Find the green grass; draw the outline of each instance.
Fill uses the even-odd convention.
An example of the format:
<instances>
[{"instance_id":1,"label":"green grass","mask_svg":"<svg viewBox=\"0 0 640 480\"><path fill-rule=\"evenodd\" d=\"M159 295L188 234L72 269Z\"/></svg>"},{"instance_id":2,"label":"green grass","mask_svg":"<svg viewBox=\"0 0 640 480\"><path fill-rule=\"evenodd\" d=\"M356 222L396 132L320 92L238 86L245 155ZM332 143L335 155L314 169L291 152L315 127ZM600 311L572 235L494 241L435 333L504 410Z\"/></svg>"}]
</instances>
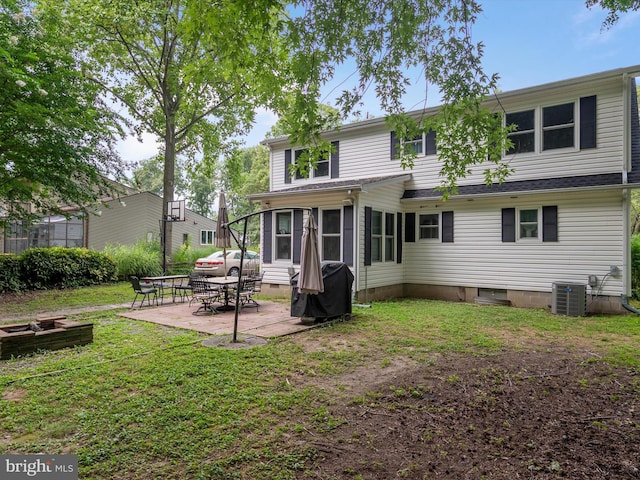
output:
<instances>
[{"instance_id":1,"label":"green grass","mask_svg":"<svg viewBox=\"0 0 640 480\"><path fill-rule=\"evenodd\" d=\"M633 369L640 369L640 322L635 315L574 318L549 315L546 311L417 300L379 302L366 309L355 308L355 319L271 342L265 346L245 350L202 347L203 334L121 318L116 310L75 315L72 319L94 321L94 343L81 347L36 354L0 363L0 453L73 453L79 456L81 479L293 479L313 456L312 449L295 440L312 428L319 432L332 430L341 421L330 414L336 394L317 385L340 386L345 376L359 368L382 368L397 360L433 361L433 355L452 352L475 355L491 355L505 348L527 349L560 344ZM62 292L42 292L18 306L5 301L3 305L22 314L39 313L45 308L129 301L132 295L128 283Z\"/></svg>"},{"instance_id":2,"label":"green grass","mask_svg":"<svg viewBox=\"0 0 640 480\"><path fill-rule=\"evenodd\" d=\"M1 316L5 318L14 315L18 316L31 315L63 309L88 307L127 303L132 301L135 295L131 287L131 283L127 281L106 285L63 290L51 290L13 294L4 296L0 302Z\"/></svg>"}]
</instances>

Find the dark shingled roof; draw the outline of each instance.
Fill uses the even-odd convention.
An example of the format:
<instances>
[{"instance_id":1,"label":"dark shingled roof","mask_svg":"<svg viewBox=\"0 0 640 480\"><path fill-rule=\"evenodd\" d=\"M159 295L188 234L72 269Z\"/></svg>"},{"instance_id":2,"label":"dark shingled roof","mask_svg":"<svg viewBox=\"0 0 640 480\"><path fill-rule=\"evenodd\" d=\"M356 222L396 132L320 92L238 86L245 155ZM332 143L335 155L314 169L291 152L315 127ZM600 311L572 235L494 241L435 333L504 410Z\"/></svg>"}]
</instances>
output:
<instances>
[{"instance_id":1,"label":"dark shingled roof","mask_svg":"<svg viewBox=\"0 0 640 480\"><path fill-rule=\"evenodd\" d=\"M622 183L622 173L613 173L611 174L605 174L570 177L564 177L545 179L508 182L501 184L494 184L488 185L484 184L459 186L457 194L451 197L466 195L479 195L513 193L563 189L585 187L617 185ZM415 190L406 190L402 199L431 198L441 198L443 192L433 189L419 189Z\"/></svg>"},{"instance_id":2,"label":"dark shingled roof","mask_svg":"<svg viewBox=\"0 0 640 480\"><path fill-rule=\"evenodd\" d=\"M276 195L300 192L318 192L324 190L346 189L351 188L355 189L364 187L378 183L393 180L399 180L411 174L403 174L382 176L359 179L355 179L309 184L269 192L269 194Z\"/></svg>"}]
</instances>

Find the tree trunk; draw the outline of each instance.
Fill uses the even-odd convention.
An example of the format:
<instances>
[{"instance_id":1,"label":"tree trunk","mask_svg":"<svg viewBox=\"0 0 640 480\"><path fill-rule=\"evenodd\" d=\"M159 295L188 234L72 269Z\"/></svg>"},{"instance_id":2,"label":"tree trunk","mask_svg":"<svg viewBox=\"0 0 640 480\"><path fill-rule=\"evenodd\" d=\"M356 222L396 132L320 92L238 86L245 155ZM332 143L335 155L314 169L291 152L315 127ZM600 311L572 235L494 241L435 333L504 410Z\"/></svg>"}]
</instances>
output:
<instances>
[{"instance_id":1,"label":"tree trunk","mask_svg":"<svg viewBox=\"0 0 640 480\"><path fill-rule=\"evenodd\" d=\"M167 115L166 120L165 147L164 158L163 195L162 220L166 223L164 230L165 235L162 239L162 252L166 254L167 258L163 258L163 265L166 265L167 259L171 257L172 249L172 221L167 221L168 215L168 202L174 201L175 175L176 152L175 135L175 123L173 115Z\"/></svg>"}]
</instances>

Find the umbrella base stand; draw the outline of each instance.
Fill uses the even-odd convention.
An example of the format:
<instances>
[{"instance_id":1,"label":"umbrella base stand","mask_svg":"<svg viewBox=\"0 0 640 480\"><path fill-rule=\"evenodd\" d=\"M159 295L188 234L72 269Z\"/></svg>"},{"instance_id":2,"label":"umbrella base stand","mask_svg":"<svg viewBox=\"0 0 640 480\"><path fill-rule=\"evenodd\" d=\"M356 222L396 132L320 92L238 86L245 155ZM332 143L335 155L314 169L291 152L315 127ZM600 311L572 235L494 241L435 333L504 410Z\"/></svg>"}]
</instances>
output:
<instances>
[{"instance_id":1,"label":"umbrella base stand","mask_svg":"<svg viewBox=\"0 0 640 480\"><path fill-rule=\"evenodd\" d=\"M300 319L300 323L304 325L314 325L316 322L316 318L314 317L301 317Z\"/></svg>"}]
</instances>

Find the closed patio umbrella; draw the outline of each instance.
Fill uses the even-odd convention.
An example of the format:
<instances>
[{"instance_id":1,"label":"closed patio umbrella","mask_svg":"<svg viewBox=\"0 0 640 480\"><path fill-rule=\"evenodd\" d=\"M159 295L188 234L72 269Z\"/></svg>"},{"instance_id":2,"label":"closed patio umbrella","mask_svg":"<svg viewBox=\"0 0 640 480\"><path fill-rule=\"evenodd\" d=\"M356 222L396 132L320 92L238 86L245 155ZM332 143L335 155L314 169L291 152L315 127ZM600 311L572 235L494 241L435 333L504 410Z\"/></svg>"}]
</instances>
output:
<instances>
[{"instance_id":1,"label":"closed patio umbrella","mask_svg":"<svg viewBox=\"0 0 640 480\"><path fill-rule=\"evenodd\" d=\"M298 276L297 286L300 293L305 293L314 295L324 292L324 284L321 264L318 247L318 233L313 214L308 214L302 237L300 265L300 270Z\"/></svg>"},{"instance_id":2,"label":"closed patio umbrella","mask_svg":"<svg viewBox=\"0 0 640 480\"><path fill-rule=\"evenodd\" d=\"M228 215L226 205L226 199L224 193L220 192L219 199L218 216L215 235L215 247L223 249L224 271L225 279L227 276L226 249L231 247L231 235L228 225Z\"/></svg>"}]
</instances>

